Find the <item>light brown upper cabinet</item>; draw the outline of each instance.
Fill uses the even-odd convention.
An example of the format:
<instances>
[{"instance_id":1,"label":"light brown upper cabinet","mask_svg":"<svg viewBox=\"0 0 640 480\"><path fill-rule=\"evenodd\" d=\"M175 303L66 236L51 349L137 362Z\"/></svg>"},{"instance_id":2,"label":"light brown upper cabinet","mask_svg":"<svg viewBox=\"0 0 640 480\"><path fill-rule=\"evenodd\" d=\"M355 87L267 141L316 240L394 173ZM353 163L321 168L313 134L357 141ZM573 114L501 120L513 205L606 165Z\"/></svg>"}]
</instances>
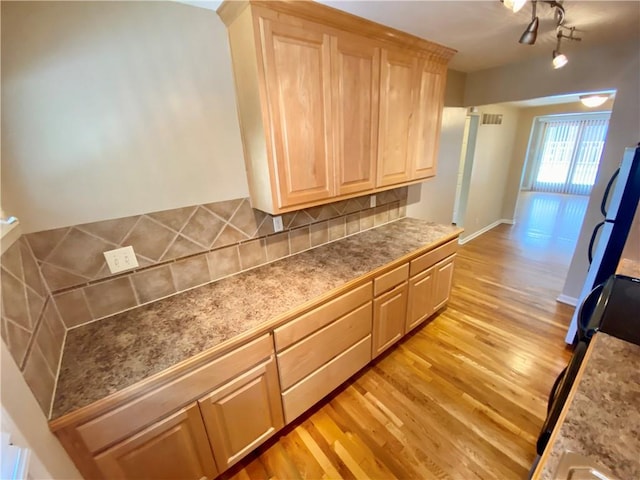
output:
<instances>
[{"instance_id":1,"label":"light brown upper cabinet","mask_svg":"<svg viewBox=\"0 0 640 480\"><path fill-rule=\"evenodd\" d=\"M447 61L456 52L447 48L342 12L312 1L227 1L217 11L228 28L236 89L236 96L252 206L269 213L277 214L375 192L418 181L434 174Z\"/></svg>"}]
</instances>

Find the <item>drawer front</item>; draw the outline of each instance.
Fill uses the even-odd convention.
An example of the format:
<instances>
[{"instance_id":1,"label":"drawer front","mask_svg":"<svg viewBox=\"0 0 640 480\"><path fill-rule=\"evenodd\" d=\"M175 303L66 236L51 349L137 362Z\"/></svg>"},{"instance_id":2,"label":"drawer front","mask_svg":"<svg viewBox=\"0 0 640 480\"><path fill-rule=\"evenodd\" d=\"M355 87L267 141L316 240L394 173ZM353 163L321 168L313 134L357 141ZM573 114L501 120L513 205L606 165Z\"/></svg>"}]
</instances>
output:
<instances>
[{"instance_id":1,"label":"drawer front","mask_svg":"<svg viewBox=\"0 0 640 480\"><path fill-rule=\"evenodd\" d=\"M458 248L458 238L451 241L431 251L426 253L410 262L410 276L414 276L431 267L440 261L456 252Z\"/></svg>"},{"instance_id":2,"label":"drawer front","mask_svg":"<svg viewBox=\"0 0 640 480\"><path fill-rule=\"evenodd\" d=\"M407 280L409 272L409 264L404 264L397 268L380 276L374 280L374 295L377 296L391 289Z\"/></svg>"},{"instance_id":3,"label":"drawer front","mask_svg":"<svg viewBox=\"0 0 640 480\"><path fill-rule=\"evenodd\" d=\"M285 390L329 361L363 338L371 333L372 313L372 303L369 302L299 342L277 355L281 388Z\"/></svg>"},{"instance_id":4,"label":"drawer front","mask_svg":"<svg viewBox=\"0 0 640 480\"><path fill-rule=\"evenodd\" d=\"M265 335L187 374L124 405L86 423L76 428L90 452L96 453L124 438L129 436L204 394L252 367L273 354L273 347L270 335Z\"/></svg>"},{"instance_id":5,"label":"drawer front","mask_svg":"<svg viewBox=\"0 0 640 480\"><path fill-rule=\"evenodd\" d=\"M307 410L358 371L371 360L371 336L369 335L355 345L282 394L282 397L286 423L289 423Z\"/></svg>"},{"instance_id":6,"label":"drawer front","mask_svg":"<svg viewBox=\"0 0 640 480\"><path fill-rule=\"evenodd\" d=\"M274 336L276 351L280 352L294 343L298 341L330 323L372 299L371 282L370 282L322 305L278 328L274 332Z\"/></svg>"}]
</instances>

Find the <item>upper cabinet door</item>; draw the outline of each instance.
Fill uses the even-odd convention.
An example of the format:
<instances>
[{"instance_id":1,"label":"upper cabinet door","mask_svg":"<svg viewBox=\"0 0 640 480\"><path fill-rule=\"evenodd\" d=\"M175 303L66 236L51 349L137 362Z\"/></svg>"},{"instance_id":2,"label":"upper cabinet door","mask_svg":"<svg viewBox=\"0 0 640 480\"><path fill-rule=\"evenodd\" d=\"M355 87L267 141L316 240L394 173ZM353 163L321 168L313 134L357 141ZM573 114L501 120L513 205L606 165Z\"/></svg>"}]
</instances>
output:
<instances>
[{"instance_id":1,"label":"upper cabinet door","mask_svg":"<svg viewBox=\"0 0 640 480\"><path fill-rule=\"evenodd\" d=\"M419 93L415 108L413 128L413 145L415 149L412 154L413 158L413 179L420 179L434 176L436 172L437 158L440 134L446 76L446 66L423 60L419 72Z\"/></svg>"},{"instance_id":2,"label":"upper cabinet door","mask_svg":"<svg viewBox=\"0 0 640 480\"><path fill-rule=\"evenodd\" d=\"M273 166L278 185L278 202L280 208L334 197L333 142L331 131L331 36L314 29L312 24L293 25L261 18L266 89L269 104L275 161Z\"/></svg>"},{"instance_id":3,"label":"upper cabinet door","mask_svg":"<svg viewBox=\"0 0 640 480\"><path fill-rule=\"evenodd\" d=\"M377 187L388 186L412 180L412 167L410 143L410 137L415 90L415 82L418 65L416 57L397 50L382 49L381 60L380 107L377 175Z\"/></svg>"},{"instance_id":4,"label":"upper cabinet door","mask_svg":"<svg viewBox=\"0 0 640 480\"><path fill-rule=\"evenodd\" d=\"M375 188L375 180L377 149L378 107L380 64L380 50L356 36L344 34L332 38L332 77L335 153L336 157L337 195L363 192Z\"/></svg>"}]
</instances>

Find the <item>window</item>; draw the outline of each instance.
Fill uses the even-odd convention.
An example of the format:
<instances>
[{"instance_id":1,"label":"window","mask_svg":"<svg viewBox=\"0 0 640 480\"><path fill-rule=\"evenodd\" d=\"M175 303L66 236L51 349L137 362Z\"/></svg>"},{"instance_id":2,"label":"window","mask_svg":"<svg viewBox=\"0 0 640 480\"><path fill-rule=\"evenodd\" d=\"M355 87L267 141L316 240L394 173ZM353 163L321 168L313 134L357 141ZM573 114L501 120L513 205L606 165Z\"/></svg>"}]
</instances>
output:
<instances>
[{"instance_id":1,"label":"window","mask_svg":"<svg viewBox=\"0 0 640 480\"><path fill-rule=\"evenodd\" d=\"M563 115L540 117L535 120L530 143L529 162L523 188L538 191L575 194L589 195L594 183L607 132L610 112L593 114Z\"/></svg>"}]
</instances>

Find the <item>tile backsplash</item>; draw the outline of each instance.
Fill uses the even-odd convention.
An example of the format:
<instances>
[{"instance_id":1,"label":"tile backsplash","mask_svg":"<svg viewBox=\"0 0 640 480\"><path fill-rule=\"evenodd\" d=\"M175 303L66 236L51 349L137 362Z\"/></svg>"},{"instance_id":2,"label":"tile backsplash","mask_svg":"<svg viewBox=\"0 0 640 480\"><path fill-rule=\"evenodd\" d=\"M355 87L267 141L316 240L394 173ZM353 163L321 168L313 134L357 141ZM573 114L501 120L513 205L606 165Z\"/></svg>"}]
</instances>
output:
<instances>
[{"instance_id":1,"label":"tile backsplash","mask_svg":"<svg viewBox=\"0 0 640 480\"><path fill-rule=\"evenodd\" d=\"M249 198L243 198L37 232L24 235L3 254L0 261L2 289L1 324L2 337L44 412L49 413L66 330L312 248L406 216L407 187L374 194L376 207L370 209L370 195L282 215L284 231L274 232L272 216L251 208ZM133 246L140 266L134 270L113 275L109 271L102 252L129 245Z\"/></svg>"}]
</instances>

